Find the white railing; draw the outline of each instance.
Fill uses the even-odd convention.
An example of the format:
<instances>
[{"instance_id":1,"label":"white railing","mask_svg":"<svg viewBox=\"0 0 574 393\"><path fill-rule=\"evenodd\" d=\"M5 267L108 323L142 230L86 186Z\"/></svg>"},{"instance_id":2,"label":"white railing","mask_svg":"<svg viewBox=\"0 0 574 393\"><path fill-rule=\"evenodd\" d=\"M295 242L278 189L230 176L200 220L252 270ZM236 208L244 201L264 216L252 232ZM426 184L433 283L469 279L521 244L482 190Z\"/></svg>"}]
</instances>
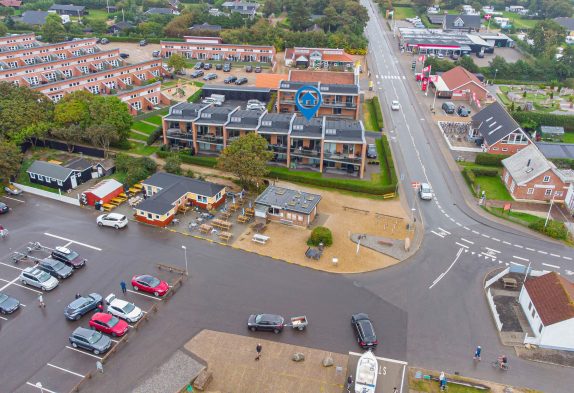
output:
<instances>
[{"instance_id":1,"label":"white railing","mask_svg":"<svg viewBox=\"0 0 574 393\"><path fill-rule=\"evenodd\" d=\"M16 183L14 183L15 186L21 189L25 192L36 195L59 201L77 206L81 206L80 205L79 199L59 194L60 193L51 192L32 187Z\"/></svg>"},{"instance_id":2,"label":"white railing","mask_svg":"<svg viewBox=\"0 0 574 393\"><path fill-rule=\"evenodd\" d=\"M501 272L485 282L485 286L484 287L485 289L489 287L494 283L504 276L508 274L510 270L508 267L502 271Z\"/></svg>"},{"instance_id":3,"label":"white railing","mask_svg":"<svg viewBox=\"0 0 574 393\"><path fill-rule=\"evenodd\" d=\"M501 321L495 305L493 297L489 288L487 291L487 300L494 318L498 331L501 331L503 325Z\"/></svg>"}]
</instances>

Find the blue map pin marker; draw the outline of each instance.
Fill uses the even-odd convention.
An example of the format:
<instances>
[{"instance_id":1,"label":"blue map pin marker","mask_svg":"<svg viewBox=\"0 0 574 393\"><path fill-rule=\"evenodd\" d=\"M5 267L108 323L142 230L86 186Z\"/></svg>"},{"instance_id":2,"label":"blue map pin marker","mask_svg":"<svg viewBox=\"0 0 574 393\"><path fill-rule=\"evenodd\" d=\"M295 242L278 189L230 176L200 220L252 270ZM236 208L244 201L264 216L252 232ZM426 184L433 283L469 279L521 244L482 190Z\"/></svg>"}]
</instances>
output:
<instances>
[{"instance_id":1,"label":"blue map pin marker","mask_svg":"<svg viewBox=\"0 0 574 393\"><path fill-rule=\"evenodd\" d=\"M314 86L303 86L296 92L295 97L295 104L299 110L307 120L310 120L317 112L322 102L321 92Z\"/></svg>"}]
</instances>

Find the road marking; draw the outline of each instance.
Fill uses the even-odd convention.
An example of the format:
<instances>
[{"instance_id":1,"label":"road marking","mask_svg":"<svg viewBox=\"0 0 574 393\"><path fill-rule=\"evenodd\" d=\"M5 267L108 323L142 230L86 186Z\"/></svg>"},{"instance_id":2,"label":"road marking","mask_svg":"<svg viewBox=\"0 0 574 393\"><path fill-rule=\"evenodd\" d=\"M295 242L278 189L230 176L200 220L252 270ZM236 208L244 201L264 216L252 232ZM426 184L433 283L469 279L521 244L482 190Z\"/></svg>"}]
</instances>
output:
<instances>
[{"instance_id":1,"label":"road marking","mask_svg":"<svg viewBox=\"0 0 574 393\"><path fill-rule=\"evenodd\" d=\"M88 353L83 351L69 346L65 346L65 348L67 348L71 350L73 350L82 354L96 358L100 360L103 358L98 356L97 356L93 354Z\"/></svg>"},{"instance_id":2,"label":"road marking","mask_svg":"<svg viewBox=\"0 0 574 393\"><path fill-rule=\"evenodd\" d=\"M455 219L451 217L448 218L454 223L455 221Z\"/></svg>"},{"instance_id":3,"label":"road marking","mask_svg":"<svg viewBox=\"0 0 574 393\"><path fill-rule=\"evenodd\" d=\"M456 222L456 225L460 227L463 227L461 226L463 225L458 222Z\"/></svg>"},{"instance_id":4,"label":"road marking","mask_svg":"<svg viewBox=\"0 0 574 393\"><path fill-rule=\"evenodd\" d=\"M458 245L461 247L463 247L467 249L469 248L468 246L457 242L454 243Z\"/></svg>"},{"instance_id":5,"label":"road marking","mask_svg":"<svg viewBox=\"0 0 574 393\"><path fill-rule=\"evenodd\" d=\"M0 288L0 291L4 290L4 289L13 284L20 279L18 278L20 277L16 277L16 278L9 282L7 284Z\"/></svg>"},{"instance_id":6,"label":"road marking","mask_svg":"<svg viewBox=\"0 0 574 393\"><path fill-rule=\"evenodd\" d=\"M568 260L573 260L571 259L573 258L564 256L561 258Z\"/></svg>"},{"instance_id":7,"label":"road marking","mask_svg":"<svg viewBox=\"0 0 574 393\"><path fill-rule=\"evenodd\" d=\"M57 392L50 390L43 386L42 388L42 392L53 393L57 393ZM36 386L37 385L30 382L26 382L27 385L34 387L38 389L40 389L40 387Z\"/></svg>"},{"instance_id":8,"label":"road marking","mask_svg":"<svg viewBox=\"0 0 574 393\"><path fill-rule=\"evenodd\" d=\"M538 254L539 253L546 255L548 254L548 252L540 250L538 250Z\"/></svg>"},{"instance_id":9,"label":"road marking","mask_svg":"<svg viewBox=\"0 0 574 393\"><path fill-rule=\"evenodd\" d=\"M496 259L496 256L488 253L481 252L481 254L479 254L479 256L482 255L488 258L492 258L490 259L494 260Z\"/></svg>"},{"instance_id":10,"label":"road marking","mask_svg":"<svg viewBox=\"0 0 574 393\"><path fill-rule=\"evenodd\" d=\"M513 245L511 243L506 241L502 241L502 243L508 245Z\"/></svg>"},{"instance_id":11,"label":"road marking","mask_svg":"<svg viewBox=\"0 0 574 393\"><path fill-rule=\"evenodd\" d=\"M438 233L433 230L431 230L431 234L432 233L442 238L444 238L444 235Z\"/></svg>"},{"instance_id":12,"label":"road marking","mask_svg":"<svg viewBox=\"0 0 574 393\"><path fill-rule=\"evenodd\" d=\"M65 372L75 375L84 379L85 375L80 374L64 368L54 365L50 363L47 363L48 366L52 367Z\"/></svg>"},{"instance_id":13,"label":"road marking","mask_svg":"<svg viewBox=\"0 0 574 393\"><path fill-rule=\"evenodd\" d=\"M544 263L541 264L543 265L551 268L560 269L560 267L555 265Z\"/></svg>"},{"instance_id":14,"label":"road marking","mask_svg":"<svg viewBox=\"0 0 574 393\"><path fill-rule=\"evenodd\" d=\"M0 316L0 319L7 321L8 319L4 317Z\"/></svg>"},{"instance_id":15,"label":"road marking","mask_svg":"<svg viewBox=\"0 0 574 393\"><path fill-rule=\"evenodd\" d=\"M525 247L526 250L531 251L535 251L535 249L527 247Z\"/></svg>"},{"instance_id":16,"label":"road marking","mask_svg":"<svg viewBox=\"0 0 574 393\"><path fill-rule=\"evenodd\" d=\"M62 240L70 242L92 249L99 251L102 251L102 249L94 246L76 241L66 238L48 233L44 233L44 235Z\"/></svg>"},{"instance_id":17,"label":"road marking","mask_svg":"<svg viewBox=\"0 0 574 393\"><path fill-rule=\"evenodd\" d=\"M451 233L447 231L440 227L438 227L439 231L440 229L441 231L446 233L450 235Z\"/></svg>"},{"instance_id":18,"label":"road marking","mask_svg":"<svg viewBox=\"0 0 574 393\"><path fill-rule=\"evenodd\" d=\"M555 254L551 253L550 254L551 256L560 258L560 255Z\"/></svg>"},{"instance_id":19,"label":"road marking","mask_svg":"<svg viewBox=\"0 0 574 393\"><path fill-rule=\"evenodd\" d=\"M524 248L522 245L514 244L515 247L520 248Z\"/></svg>"},{"instance_id":20,"label":"road marking","mask_svg":"<svg viewBox=\"0 0 574 393\"><path fill-rule=\"evenodd\" d=\"M529 259L524 258L516 256L513 256L513 258L528 262L529 262Z\"/></svg>"},{"instance_id":21,"label":"road marking","mask_svg":"<svg viewBox=\"0 0 574 393\"><path fill-rule=\"evenodd\" d=\"M470 244L474 244L475 243L471 241L464 238L461 238L461 242L462 241L466 242Z\"/></svg>"},{"instance_id":22,"label":"road marking","mask_svg":"<svg viewBox=\"0 0 574 393\"><path fill-rule=\"evenodd\" d=\"M14 285L23 288L27 289L34 292L38 294L42 294L42 292L28 287L20 284L13 283L12 285ZM11 281L9 281L4 279L0 279L0 281L9 282Z\"/></svg>"},{"instance_id":23,"label":"road marking","mask_svg":"<svg viewBox=\"0 0 574 393\"><path fill-rule=\"evenodd\" d=\"M66 248L72 244L74 243L71 241L67 243L62 247Z\"/></svg>"},{"instance_id":24,"label":"road marking","mask_svg":"<svg viewBox=\"0 0 574 393\"><path fill-rule=\"evenodd\" d=\"M128 292L140 295L146 297L156 300L162 300L162 298L160 298L150 295L145 294L138 291L134 291L129 289L127 289L127 293Z\"/></svg>"},{"instance_id":25,"label":"road marking","mask_svg":"<svg viewBox=\"0 0 574 393\"><path fill-rule=\"evenodd\" d=\"M514 264L513 265L525 267L525 265L515 262L512 262L511 260L510 264Z\"/></svg>"},{"instance_id":26,"label":"road marking","mask_svg":"<svg viewBox=\"0 0 574 393\"><path fill-rule=\"evenodd\" d=\"M472 230L472 234L473 233L478 235L480 233L478 231Z\"/></svg>"},{"instance_id":27,"label":"road marking","mask_svg":"<svg viewBox=\"0 0 574 393\"><path fill-rule=\"evenodd\" d=\"M22 268L20 268L16 266L8 264L1 262L0 263L1 264L5 266L20 270L21 271L25 270Z\"/></svg>"},{"instance_id":28,"label":"road marking","mask_svg":"<svg viewBox=\"0 0 574 393\"><path fill-rule=\"evenodd\" d=\"M433 288L451 269L457 261L462 253L463 249L464 248L460 248L457 253L456 257L447 270L443 273L441 273L429 288L429 290Z\"/></svg>"},{"instance_id":29,"label":"road marking","mask_svg":"<svg viewBox=\"0 0 574 393\"><path fill-rule=\"evenodd\" d=\"M500 251L487 247L485 247L486 249L491 251L495 253L501 253Z\"/></svg>"},{"instance_id":30,"label":"road marking","mask_svg":"<svg viewBox=\"0 0 574 393\"><path fill-rule=\"evenodd\" d=\"M471 229L465 226L462 227L466 230L470 230Z\"/></svg>"},{"instance_id":31,"label":"road marking","mask_svg":"<svg viewBox=\"0 0 574 393\"><path fill-rule=\"evenodd\" d=\"M490 236L486 234L482 234L480 235L486 238L490 238Z\"/></svg>"},{"instance_id":32,"label":"road marking","mask_svg":"<svg viewBox=\"0 0 574 393\"><path fill-rule=\"evenodd\" d=\"M4 196L4 198L8 199L22 203L24 203L26 202L15 198L13 198L8 196Z\"/></svg>"},{"instance_id":33,"label":"road marking","mask_svg":"<svg viewBox=\"0 0 574 393\"><path fill-rule=\"evenodd\" d=\"M501 241L497 238L493 237L491 239L495 241L499 242Z\"/></svg>"},{"instance_id":34,"label":"road marking","mask_svg":"<svg viewBox=\"0 0 574 393\"><path fill-rule=\"evenodd\" d=\"M444 217L450 218L450 217L447 213L443 214L446 216Z\"/></svg>"}]
</instances>

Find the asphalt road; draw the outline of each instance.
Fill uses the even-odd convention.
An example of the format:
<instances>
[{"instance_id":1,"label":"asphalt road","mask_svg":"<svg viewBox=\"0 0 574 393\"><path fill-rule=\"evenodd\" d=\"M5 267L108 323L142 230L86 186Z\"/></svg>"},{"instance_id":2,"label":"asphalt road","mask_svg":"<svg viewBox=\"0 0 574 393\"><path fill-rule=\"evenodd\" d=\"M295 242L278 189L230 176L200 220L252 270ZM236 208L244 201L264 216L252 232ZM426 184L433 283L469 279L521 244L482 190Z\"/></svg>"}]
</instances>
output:
<instances>
[{"instance_id":1,"label":"asphalt road","mask_svg":"<svg viewBox=\"0 0 574 393\"><path fill-rule=\"evenodd\" d=\"M126 230L96 227L96 211L77 208L30 195L18 196L22 203L3 198L14 210L1 218L1 223L10 230L9 237L0 242L0 275L2 290L20 299L27 306L1 321L0 392L30 392L39 390L29 385L40 381L45 388L57 392L67 392L84 375L95 369L96 358L68 348L68 336L76 326L87 326L88 315L77 322L68 322L63 315L64 306L73 300L75 293L97 292L105 297L111 292L120 293L119 283L122 279L128 282L134 274L157 273L156 262L184 266L183 244L187 246L191 276L170 300L161 302L129 291L125 297L145 310L157 301L160 308L140 330L128 332L133 336L104 366L105 373L90 381L82 391L91 392L111 391L127 392L192 337L204 328L239 334L251 335L298 345L345 353L358 350L350 322L350 314L367 311L373 320L381 343L376 352L378 356L405 360L407 319L406 313L363 288L352 278L319 272L222 246L132 222ZM14 265L6 259L6 254L30 241L38 241L49 247L66 244L89 259L87 268L77 272L53 291L44 295L47 306L45 311L37 307L36 293L12 283L27 262ZM310 327L304 332L287 330L279 335L264 332L252 333L246 330L246 321L249 314L258 312L280 313L286 317L304 314L309 317ZM171 279L168 274L162 273L162 278Z\"/></svg>"},{"instance_id":2,"label":"asphalt road","mask_svg":"<svg viewBox=\"0 0 574 393\"><path fill-rule=\"evenodd\" d=\"M467 205L468 192L449 153L444 154L444 144L416 85L411 71L401 67L397 42L372 2L363 0L371 18L366 29L370 44L369 65L385 115L385 125L397 163L405 203L425 223L425 238L419 253L410 260L388 269L355 278L374 293L406 310L409 316L407 361L412 365L420 365L521 386L525 385L549 392L570 392L573 370L522 361L500 345L482 290L483 277L489 270L514 264L526 266L530 264L533 269L558 271L566 275L572 275L574 270L573 253L570 248L494 221L478 213ZM491 368L487 361L477 365L471 360L475 345L483 345L483 359L494 360L499 353L508 353L512 366L512 372L501 373ZM411 182L426 182L432 185L435 197L431 202L419 201L411 186ZM390 112L390 101L397 99L401 104L401 111Z\"/></svg>"}]
</instances>

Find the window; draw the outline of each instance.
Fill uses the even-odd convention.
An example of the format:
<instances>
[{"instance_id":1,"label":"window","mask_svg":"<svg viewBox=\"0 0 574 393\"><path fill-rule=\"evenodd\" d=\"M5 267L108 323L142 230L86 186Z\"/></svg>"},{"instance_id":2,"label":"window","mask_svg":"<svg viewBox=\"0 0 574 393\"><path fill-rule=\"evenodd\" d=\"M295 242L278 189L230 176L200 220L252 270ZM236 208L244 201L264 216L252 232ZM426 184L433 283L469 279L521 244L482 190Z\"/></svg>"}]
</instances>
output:
<instances>
[{"instance_id":1,"label":"window","mask_svg":"<svg viewBox=\"0 0 574 393\"><path fill-rule=\"evenodd\" d=\"M57 181L58 186L63 186L63 182L60 180Z\"/></svg>"},{"instance_id":2,"label":"window","mask_svg":"<svg viewBox=\"0 0 574 393\"><path fill-rule=\"evenodd\" d=\"M503 153L504 152L508 151L508 148L502 148Z\"/></svg>"},{"instance_id":3,"label":"window","mask_svg":"<svg viewBox=\"0 0 574 393\"><path fill-rule=\"evenodd\" d=\"M532 309L532 313L531 314L534 319L536 312L536 310L535 309Z\"/></svg>"},{"instance_id":4,"label":"window","mask_svg":"<svg viewBox=\"0 0 574 393\"><path fill-rule=\"evenodd\" d=\"M201 195L197 195L197 201L203 203L207 203L207 197Z\"/></svg>"},{"instance_id":5,"label":"window","mask_svg":"<svg viewBox=\"0 0 574 393\"><path fill-rule=\"evenodd\" d=\"M301 130L303 129L303 125L294 125L293 128L295 130Z\"/></svg>"},{"instance_id":6,"label":"window","mask_svg":"<svg viewBox=\"0 0 574 393\"><path fill-rule=\"evenodd\" d=\"M550 181L550 176L544 176L543 181L543 182L547 182L546 183Z\"/></svg>"},{"instance_id":7,"label":"window","mask_svg":"<svg viewBox=\"0 0 574 393\"><path fill-rule=\"evenodd\" d=\"M532 302L529 302L528 309L529 311L532 310L532 305L533 307Z\"/></svg>"},{"instance_id":8,"label":"window","mask_svg":"<svg viewBox=\"0 0 574 393\"><path fill-rule=\"evenodd\" d=\"M44 180L42 175L38 175L38 179L39 181L43 181Z\"/></svg>"},{"instance_id":9,"label":"window","mask_svg":"<svg viewBox=\"0 0 574 393\"><path fill-rule=\"evenodd\" d=\"M552 189L546 189L545 192L545 196L550 196L552 193Z\"/></svg>"},{"instance_id":10,"label":"window","mask_svg":"<svg viewBox=\"0 0 574 393\"><path fill-rule=\"evenodd\" d=\"M508 183L509 175L508 171L507 173L506 171L504 178L504 182L507 183Z\"/></svg>"},{"instance_id":11,"label":"window","mask_svg":"<svg viewBox=\"0 0 574 393\"><path fill-rule=\"evenodd\" d=\"M541 322L538 330L539 334L542 332L543 328L544 327L542 323Z\"/></svg>"},{"instance_id":12,"label":"window","mask_svg":"<svg viewBox=\"0 0 574 393\"><path fill-rule=\"evenodd\" d=\"M32 179L35 179L35 174L31 173L29 173L29 177Z\"/></svg>"},{"instance_id":13,"label":"window","mask_svg":"<svg viewBox=\"0 0 574 393\"><path fill-rule=\"evenodd\" d=\"M561 191L556 191L554 195L557 197L561 197L563 196L563 192Z\"/></svg>"},{"instance_id":14,"label":"window","mask_svg":"<svg viewBox=\"0 0 574 393\"><path fill-rule=\"evenodd\" d=\"M159 220L160 216L158 215L156 215L155 218Z\"/></svg>"},{"instance_id":15,"label":"window","mask_svg":"<svg viewBox=\"0 0 574 393\"><path fill-rule=\"evenodd\" d=\"M527 193L529 195L535 194L534 193L534 188L528 188Z\"/></svg>"},{"instance_id":16,"label":"window","mask_svg":"<svg viewBox=\"0 0 574 393\"><path fill-rule=\"evenodd\" d=\"M497 151L500 149L497 147L493 147L492 149L493 151Z\"/></svg>"},{"instance_id":17,"label":"window","mask_svg":"<svg viewBox=\"0 0 574 393\"><path fill-rule=\"evenodd\" d=\"M154 216L150 213L147 214L148 219L152 219L153 217Z\"/></svg>"},{"instance_id":18,"label":"window","mask_svg":"<svg viewBox=\"0 0 574 393\"><path fill-rule=\"evenodd\" d=\"M264 126L272 127L270 126L272 126L272 122L270 121L263 121L262 124Z\"/></svg>"},{"instance_id":19,"label":"window","mask_svg":"<svg viewBox=\"0 0 574 393\"><path fill-rule=\"evenodd\" d=\"M338 115L336 114L340 114L342 113L342 109L340 108L333 108L333 114Z\"/></svg>"},{"instance_id":20,"label":"window","mask_svg":"<svg viewBox=\"0 0 574 393\"><path fill-rule=\"evenodd\" d=\"M216 194L216 200L219 200L221 197L221 192L220 192Z\"/></svg>"}]
</instances>

